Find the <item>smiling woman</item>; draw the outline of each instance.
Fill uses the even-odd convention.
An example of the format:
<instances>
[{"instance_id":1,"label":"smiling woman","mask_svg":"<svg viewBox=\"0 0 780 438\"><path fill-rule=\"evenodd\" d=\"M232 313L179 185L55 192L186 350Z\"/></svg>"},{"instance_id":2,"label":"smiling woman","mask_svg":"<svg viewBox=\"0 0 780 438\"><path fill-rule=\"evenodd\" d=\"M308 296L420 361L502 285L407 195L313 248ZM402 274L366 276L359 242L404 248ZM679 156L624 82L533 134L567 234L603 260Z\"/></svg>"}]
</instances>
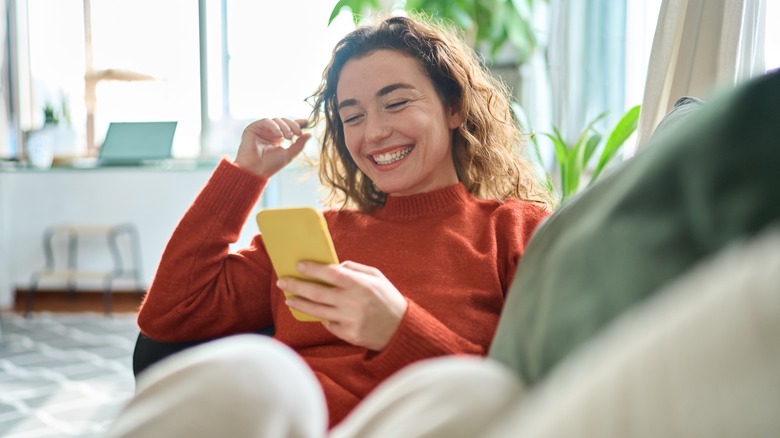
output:
<instances>
[{"instance_id":1,"label":"smiling woman","mask_svg":"<svg viewBox=\"0 0 780 438\"><path fill-rule=\"evenodd\" d=\"M191 431L239 436L268 427L302 436L336 426L381 382L411 363L444 355L485 355L518 263L534 230L550 212L547 195L518 151L520 133L511 118L508 93L452 29L422 17L392 17L354 30L337 43L312 99L314 111L308 121L266 117L246 125L234 162L223 160L173 232L139 315L139 326L146 338L173 343L262 331L273 325L274 340L245 337L215 341L169 361L169 366L139 377L139 393L116 424L115 436L192 436ZM302 151L314 125L322 129L320 179L338 198L324 214L340 264L323 264L302 260L295 266L304 279L276 275L260 234L248 247L232 253L228 246L269 182ZM149 393L181 394L178 382L186 382L188 399L162 397L172 403L145 409ZM200 413L201 398L238 401ZM293 317L291 309L323 323L301 322ZM236 381L225 368L248 370ZM280 387L279 382L297 382L296 392ZM244 407L254 413L244 418Z\"/></svg>"},{"instance_id":2,"label":"smiling woman","mask_svg":"<svg viewBox=\"0 0 780 438\"><path fill-rule=\"evenodd\" d=\"M429 29L404 30L403 17L392 17L373 30L367 27L359 29L338 43L322 84L313 98L313 105L317 111L312 114L315 126L321 118L326 124L320 151L320 178L330 189L329 203L369 210L385 203L386 195L359 165L360 157L355 158L347 140L350 131L359 141L361 132L368 144L377 133L382 135L382 129L374 130L374 123L391 118L372 116L368 110L386 99L402 80L389 80L385 70L390 69L398 75L399 69L377 54L394 52L393 56L407 68L405 75L422 85L430 81L439 104L444 106L439 126L451 131L452 155L458 180L475 196L500 200L507 196L550 203L549 194L539 186L536 175L528 163L518 158L522 143L509 106L509 92L505 84L488 72L482 61L450 25L438 22ZM411 100L397 108L399 101L387 101L381 114L401 114L424 105L435 109L434 94L419 87L414 95L411 82L401 87ZM364 90L364 102L359 106L358 96L341 96L344 92L359 93L355 81L368 79L376 90ZM374 152L415 155L414 144ZM344 90L342 75L351 75L351 90ZM345 108L363 110L352 114L339 114ZM360 70L374 68L370 77ZM415 71L428 78L423 82ZM424 96L425 104L414 101Z\"/></svg>"}]
</instances>

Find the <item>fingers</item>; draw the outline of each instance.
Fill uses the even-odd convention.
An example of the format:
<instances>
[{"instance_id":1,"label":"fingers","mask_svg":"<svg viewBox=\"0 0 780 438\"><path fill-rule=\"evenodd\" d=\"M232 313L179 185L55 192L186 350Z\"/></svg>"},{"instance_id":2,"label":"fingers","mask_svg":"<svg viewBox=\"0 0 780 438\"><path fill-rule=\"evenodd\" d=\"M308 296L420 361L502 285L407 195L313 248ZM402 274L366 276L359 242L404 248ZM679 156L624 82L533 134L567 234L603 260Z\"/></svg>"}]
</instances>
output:
<instances>
[{"instance_id":1,"label":"fingers","mask_svg":"<svg viewBox=\"0 0 780 438\"><path fill-rule=\"evenodd\" d=\"M345 261L338 265L329 264L331 265L303 261L298 264L298 271L304 274L329 284L343 288L348 288L360 282L359 278L365 276L377 278L384 278L384 275L376 268L351 261Z\"/></svg>"},{"instance_id":2,"label":"fingers","mask_svg":"<svg viewBox=\"0 0 780 438\"><path fill-rule=\"evenodd\" d=\"M336 321L339 317L340 313L336 307L339 293L336 289L316 283L311 282L288 277L280 279L277 283L278 287L291 294L286 299L286 304L293 309L308 314L325 321Z\"/></svg>"},{"instance_id":3,"label":"fingers","mask_svg":"<svg viewBox=\"0 0 780 438\"><path fill-rule=\"evenodd\" d=\"M370 275L375 276L382 276L381 272L376 268L351 261L344 261L339 265L350 270Z\"/></svg>"},{"instance_id":4,"label":"fingers","mask_svg":"<svg viewBox=\"0 0 780 438\"><path fill-rule=\"evenodd\" d=\"M299 136L303 135L302 128L306 126L307 122L305 119L298 119L294 120L287 118L274 118L273 121L276 125L278 129L278 133L285 138L289 140L292 140L294 136Z\"/></svg>"},{"instance_id":5,"label":"fingers","mask_svg":"<svg viewBox=\"0 0 780 438\"><path fill-rule=\"evenodd\" d=\"M291 308L300 312L310 315L323 321L327 321L335 324L341 316L341 314L338 309L332 306L312 301L296 295L293 295L286 299L286 304Z\"/></svg>"},{"instance_id":6,"label":"fingers","mask_svg":"<svg viewBox=\"0 0 780 438\"><path fill-rule=\"evenodd\" d=\"M272 118L274 119L265 118L253 122L245 128L245 132L254 134L259 138L271 144L279 144L282 139L293 140L294 137L303 135L302 128L306 126L307 122L305 119L300 119L294 120L287 118Z\"/></svg>"},{"instance_id":7,"label":"fingers","mask_svg":"<svg viewBox=\"0 0 780 438\"><path fill-rule=\"evenodd\" d=\"M276 282L279 288L305 300L326 305L333 305L335 301L333 295L333 291L331 287L310 281L298 279L293 277L283 277Z\"/></svg>"},{"instance_id":8,"label":"fingers","mask_svg":"<svg viewBox=\"0 0 780 438\"><path fill-rule=\"evenodd\" d=\"M339 313L336 308L343 304L344 291L356 282L352 279L345 278L339 271L344 271L340 266L333 264L329 265L312 262L302 262L298 264L299 272L322 283L290 277L281 278L277 282L277 286L281 289L292 294L287 300L287 304L292 308L319 318L332 321L339 319Z\"/></svg>"},{"instance_id":9,"label":"fingers","mask_svg":"<svg viewBox=\"0 0 780 438\"><path fill-rule=\"evenodd\" d=\"M303 133L287 148L290 160L299 154L304 148L307 141L311 138L311 134L307 133Z\"/></svg>"},{"instance_id":10,"label":"fingers","mask_svg":"<svg viewBox=\"0 0 780 438\"><path fill-rule=\"evenodd\" d=\"M261 176L269 178L289 163L303 151L306 142L311 138L311 134L304 133L302 128L306 125L307 121L303 119L294 120L287 118L265 118L253 122L246 126L242 135L240 144L234 162L239 166ZM290 140L289 146L284 147L284 139Z\"/></svg>"},{"instance_id":11,"label":"fingers","mask_svg":"<svg viewBox=\"0 0 780 438\"><path fill-rule=\"evenodd\" d=\"M296 266L297 270L302 274L338 288L348 288L354 284L354 280L351 276L351 271L342 268L342 265L330 264L324 264L313 262L301 261Z\"/></svg>"}]
</instances>

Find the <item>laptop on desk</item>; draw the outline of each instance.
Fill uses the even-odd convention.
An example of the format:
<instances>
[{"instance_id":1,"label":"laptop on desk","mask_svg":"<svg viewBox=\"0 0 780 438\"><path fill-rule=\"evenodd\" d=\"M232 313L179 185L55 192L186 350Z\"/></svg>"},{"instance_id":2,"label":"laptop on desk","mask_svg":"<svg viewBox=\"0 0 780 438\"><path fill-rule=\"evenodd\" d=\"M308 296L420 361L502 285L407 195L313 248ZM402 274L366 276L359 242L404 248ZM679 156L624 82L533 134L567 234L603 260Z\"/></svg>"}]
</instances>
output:
<instances>
[{"instance_id":1,"label":"laptop on desk","mask_svg":"<svg viewBox=\"0 0 780 438\"><path fill-rule=\"evenodd\" d=\"M98 156L97 165L102 166L138 166L171 159L172 155L172 144L177 124L176 120L162 122L111 122L109 126Z\"/></svg>"}]
</instances>

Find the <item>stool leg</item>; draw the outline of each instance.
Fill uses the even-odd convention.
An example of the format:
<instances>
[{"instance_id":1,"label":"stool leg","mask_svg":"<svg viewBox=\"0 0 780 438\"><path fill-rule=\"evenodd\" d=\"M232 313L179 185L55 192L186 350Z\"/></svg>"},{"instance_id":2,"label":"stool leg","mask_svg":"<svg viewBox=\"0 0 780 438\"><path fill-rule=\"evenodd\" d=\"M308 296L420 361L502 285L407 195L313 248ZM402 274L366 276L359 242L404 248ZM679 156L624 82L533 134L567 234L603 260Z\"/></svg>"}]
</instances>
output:
<instances>
[{"instance_id":1,"label":"stool leg","mask_svg":"<svg viewBox=\"0 0 780 438\"><path fill-rule=\"evenodd\" d=\"M104 308L106 316L110 316L112 309L112 299L111 292L113 280L115 278L124 275L126 269L125 268L117 240L119 235L122 233L124 226L119 226L112 229L106 236L108 245L114 264L114 269L112 273L106 276L104 288Z\"/></svg>"},{"instance_id":2,"label":"stool leg","mask_svg":"<svg viewBox=\"0 0 780 438\"><path fill-rule=\"evenodd\" d=\"M105 281L104 286L104 310L105 316L109 317L112 316L112 296L111 291L112 287L112 279L110 275Z\"/></svg>"},{"instance_id":3,"label":"stool leg","mask_svg":"<svg viewBox=\"0 0 780 438\"><path fill-rule=\"evenodd\" d=\"M52 240L55 233L53 228L47 228L44 233L43 241L43 245L45 260L45 266L42 271L37 271L31 276L29 289L26 296L25 310L24 314L25 318L31 318L34 307L34 296L38 288L41 277L52 271L54 268L54 257Z\"/></svg>"},{"instance_id":4,"label":"stool leg","mask_svg":"<svg viewBox=\"0 0 780 438\"><path fill-rule=\"evenodd\" d=\"M139 301L143 299L146 291L143 285L142 265L142 261L139 232L135 226L131 224L131 236L134 259L133 261L134 265L134 277L136 289L138 291Z\"/></svg>"},{"instance_id":5,"label":"stool leg","mask_svg":"<svg viewBox=\"0 0 780 438\"><path fill-rule=\"evenodd\" d=\"M71 273L75 273L77 269L78 237L76 231L71 231L68 238L68 268ZM69 300L75 300L76 294L76 281L73 277L73 274L69 274L67 282Z\"/></svg>"},{"instance_id":6,"label":"stool leg","mask_svg":"<svg viewBox=\"0 0 780 438\"><path fill-rule=\"evenodd\" d=\"M25 318L31 318L34 305L34 296L36 292L40 278L37 273L32 276L29 289L26 296L26 306L24 314Z\"/></svg>"}]
</instances>

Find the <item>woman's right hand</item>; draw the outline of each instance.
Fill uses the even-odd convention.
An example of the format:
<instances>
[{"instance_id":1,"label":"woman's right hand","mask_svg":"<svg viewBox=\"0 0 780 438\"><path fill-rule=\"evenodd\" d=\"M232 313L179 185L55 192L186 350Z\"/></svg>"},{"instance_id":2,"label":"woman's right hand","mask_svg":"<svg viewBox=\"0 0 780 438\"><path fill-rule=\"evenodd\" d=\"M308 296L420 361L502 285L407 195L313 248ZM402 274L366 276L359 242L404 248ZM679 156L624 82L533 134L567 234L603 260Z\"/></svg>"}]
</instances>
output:
<instances>
[{"instance_id":1,"label":"woman's right hand","mask_svg":"<svg viewBox=\"0 0 780 438\"><path fill-rule=\"evenodd\" d=\"M302 127L306 126L306 120L294 120L283 118L257 120L249 124L244 130L234 163L243 168L263 177L269 178L293 160L303 149L311 134L302 132ZM285 139L293 141L287 149L281 146Z\"/></svg>"}]
</instances>

